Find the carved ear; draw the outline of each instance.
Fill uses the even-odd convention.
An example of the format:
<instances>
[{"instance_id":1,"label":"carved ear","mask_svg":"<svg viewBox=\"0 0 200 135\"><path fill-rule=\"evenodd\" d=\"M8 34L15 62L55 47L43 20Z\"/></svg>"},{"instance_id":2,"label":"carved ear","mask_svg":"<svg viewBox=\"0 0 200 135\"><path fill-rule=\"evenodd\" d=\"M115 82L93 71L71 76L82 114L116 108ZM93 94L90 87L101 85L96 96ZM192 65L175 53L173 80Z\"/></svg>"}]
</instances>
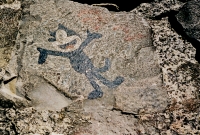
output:
<instances>
[{"instance_id":1,"label":"carved ear","mask_svg":"<svg viewBox=\"0 0 200 135\"><path fill-rule=\"evenodd\" d=\"M87 36L90 36L91 34L91 33L87 28Z\"/></svg>"},{"instance_id":2,"label":"carved ear","mask_svg":"<svg viewBox=\"0 0 200 135\"><path fill-rule=\"evenodd\" d=\"M68 29L66 27L59 23L58 25L58 29L64 29L62 30Z\"/></svg>"},{"instance_id":3,"label":"carved ear","mask_svg":"<svg viewBox=\"0 0 200 135\"><path fill-rule=\"evenodd\" d=\"M51 37L52 35L55 39L56 31L53 32L49 31Z\"/></svg>"},{"instance_id":4,"label":"carved ear","mask_svg":"<svg viewBox=\"0 0 200 135\"><path fill-rule=\"evenodd\" d=\"M49 42L53 42L56 41L56 36L55 38L56 35L56 31L53 32L49 31L51 37L52 36L54 38L49 38L48 40Z\"/></svg>"}]
</instances>

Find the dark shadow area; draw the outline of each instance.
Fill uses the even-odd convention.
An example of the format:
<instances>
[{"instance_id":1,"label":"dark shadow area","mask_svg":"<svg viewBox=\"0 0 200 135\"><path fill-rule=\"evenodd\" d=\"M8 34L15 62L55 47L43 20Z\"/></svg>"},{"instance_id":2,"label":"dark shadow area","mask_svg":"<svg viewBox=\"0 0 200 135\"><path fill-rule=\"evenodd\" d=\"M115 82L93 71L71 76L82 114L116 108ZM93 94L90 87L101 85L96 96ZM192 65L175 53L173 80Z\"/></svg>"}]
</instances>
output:
<instances>
[{"instance_id":1,"label":"dark shadow area","mask_svg":"<svg viewBox=\"0 0 200 135\"><path fill-rule=\"evenodd\" d=\"M7 100L0 100L0 107L5 108L12 108L14 105L15 104L11 101L9 100L5 101Z\"/></svg>"},{"instance_id":2,"label":"dark shadow area","mask_svg":"<svg viewBox=\"0 0 200 135\"><path fill-rule=\"evenodd\" d=\"M169 17L168 19L170 23L172 28L180 35L181 35L184 40L186 40L191 43L196 50L196 53L195 58L198 62L199 64L200 62L200 42L197 40L187 35L184 30L182 26L177 20L175 16L178 12L173 12L169 13L168 17Z\"/></svg>"},{"instance_id":3,"label":"dark shadow area","mask_svg":"<svg viewBox=\"0 0 200 135\"><path fill-rule=\"evenodd\" d=\"M84 4L92 5L93 4L108 3L116 4L119 8L119 10L116 10L118 9L114 6L106 5L108 6L101 6L106 8L110 11L114 11L117 12L122 11L126 11L128 12L132 10L138 6L142 3L149 3L153 1L154 0L146 0L130 1L126 1L128 0L124 1L104 0L97 0L93 1L89 0L73 0L71 1L78 2Z\"/></svg>"},{"instance_id":4,"label":"dark shadow area","mask_svg":"<svg viewBox=\"0 0 200 135\"><path fill-rule=\"evenodd\" d=\"M11 124L10 128L14 131L15 135L19 135L19 133L18 133L15 125L12 121Z\"/></svg>"}]
</instances>

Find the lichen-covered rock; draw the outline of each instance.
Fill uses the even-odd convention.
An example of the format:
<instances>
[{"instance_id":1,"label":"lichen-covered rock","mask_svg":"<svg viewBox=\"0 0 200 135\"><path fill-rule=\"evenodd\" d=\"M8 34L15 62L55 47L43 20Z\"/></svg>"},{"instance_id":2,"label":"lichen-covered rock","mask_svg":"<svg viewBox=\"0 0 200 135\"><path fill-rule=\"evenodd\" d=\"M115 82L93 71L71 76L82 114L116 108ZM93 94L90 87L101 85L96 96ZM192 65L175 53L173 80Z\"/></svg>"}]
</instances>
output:
<instances>
[{"instance_id":1,"label":"lichen-covered rock","mask_svg":"<svg viewBox=\"0 0 200 135\"><path fill-rule=\"evenodd\" d=\"M18 134L22 135L26 134L31 135L40 134L38 135L49 134L55 135L58 134L66 134L71 135L75 133L77 129L81 127L81 126L85 127L89 124L88 119L84 119L83 117L88 115L84 114L80 115L80 112L74 112L72 111L70 112L64 109L61 111L53 111L47 110L39 111L34 108L28 107L30 108L20 109L15 109L11 108L6 110L2 110L2 113L4 113L3 117L5 120L3 124L7 124L11 128L7 127L7 129L2 130L2 134L4 131L5 135L7 133L11 135ZM1 134L1 129L0 132Z\"/></svg>"},{"instance_id":2,"label":"lichen-covered rock","mask_svg":"<svg viewBox=\"0 0 200 135\"><path fill-rule=\"evenodd\" d=\"M164 18L161 20L151 20L150 25L152 26L153 34L153 44L157 47L156 52L158 53L160 66L161 66L163 74L163 82L165 85L163 86L167 88L167 91L170 105L166 109L165 113L158 113L158 115L151 115L151 117L145 114L142 114L142 121L147 121L151 122L155 121L156 124L154 126L161 130L162 130L162 134L168 133L169 134L190 134L188 133L197 134L199 133L198 125L199 119L198 107L199 109L198 99L199 91L198 93L199 85L199 78L197 74L199 74L199 65L195 58L195 48L188 42L183 40L181 36L176 33L171 27L168 21L168 18Z\"/></svg>"},{"instance_id":3,"label":"lichen-covered rock","mask_svg":"<svg viewBox=\"0 0 200 135\"><path fill-rule=\"evenodd\" d=\"M20 10L16 10L8 8L5 8L1 9L0 7L0 62L0 68L5 68L5 67L7 64L9 62L12 49L12 48L15 44L16 36L17 38L18 28L18 20L20 16L21 13Z\"/></svg>"},{"instance_id":4,"label":"lichen-covered rock","mask_svg":"<svg viewBox=\"0 0 200 135\"><path fill-rule=\"evenodd\" d=\"M17 0L14 4L9 7L6 4L0 5L0 88L0 97L1 107L11 107L15 104L18 104L20 107L22 104L22 102L27 102L22 98L17 96L15 87L16 77L17 75L13 72L5 68L7 67L9 62L12 63L13 61L12 59L10 62L10 60L12 56L12 52L14 47L18 32L19 27L19 20L21 15L21 11L18 7L19 2L18 4ZM9 68L12 69L12 67Z\"/></svg>"},{"instance_id":5,"label":"lichen-covered rock","mask_svg":"<svg viewBox=\"0 0 200 135\"><path fill-rule=\"evenodd\" d=\"M0 0L0 5L4 4L5 2L6 4L6 0Z\"/></svg>"},{"instance_id":6,"label":"lichen-covered rock","mask_svg":"<svg viewBox=\"0 0 200 135\"><path fill-rule=\"evenodd\" d=\"M162 75L164 87L168 88L167 89L169 100L169 105L164 112L159 113L155 114L148 114L145 110L140 112L139 119L140 117L141 122L145 122L150 123L159 130L159 134L199 134L199 97L199 67L199 63L195 59L195 55L196 51L192 44L187 41L182 36L177 34L173 28L176 26L172 20L170 23L167 16L172 15L175 13L170 11L177 11L181 8L184 3L174 0L164 0L162 1L155 1L149 4L142 4L132 11L135 13L144 15L147 19L151 27L153 32L152 36L153 40L153 44L156 48L156 51L159 57L158 59L162 70ZM165 3L169 3L171 1L169 8L159 8L157 5ZM189 0L179 0L182 2L191 1ZM163 6L165 7L169 4L165 4ZM173 25L174 27L170 26ZM149 127L146 128L149 129Z\"/></svg>"},{"instance_id":7,"label":"lichen-covered rock","mask_svg":"<svg viewBox=\"0 0 200 135\"><path fill-rule=\"evenodd\" d=\"M145 18L152 18L150 19L158 18L162 18L162 16L166 16L169 12L173 11L177 11L181 8L184 3L178 0L154 0L153 2L149 3L143 3L139 6L131 11L132 12L134 12L138 14L143 14Z\"/></svg>"},{"instance_id":8,"label":"lichen-covered rock","mask_svg":"<svg viewBox=\"0 0 200 135\"><path fill-rule=\"evenodd\" d=\"M198 0L193 0L195 1L190 1L185 4L179 11L179 12L176 16L176 17L178 21L182 26L184 30L189 37L194 38L200 42L200 1Z\"/></svg>"}]
</instances>

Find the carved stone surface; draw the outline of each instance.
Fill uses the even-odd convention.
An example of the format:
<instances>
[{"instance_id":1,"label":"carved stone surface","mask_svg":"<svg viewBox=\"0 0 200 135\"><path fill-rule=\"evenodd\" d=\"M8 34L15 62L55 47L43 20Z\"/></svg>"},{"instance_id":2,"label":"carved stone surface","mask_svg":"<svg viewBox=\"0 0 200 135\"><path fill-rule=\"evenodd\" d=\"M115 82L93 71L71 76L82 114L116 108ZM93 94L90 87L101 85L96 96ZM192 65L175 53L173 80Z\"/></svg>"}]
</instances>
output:
<instances>
[{"instance_id":1,"label":"carved stone surface","mask_svg":"<svg viewBox=\"0 0 200 135\"><path fill-rule=\"evenodd\" d=\"M137 84L143 80L149 81L160 74L160 69L157 63L157 59L154 53L155 49L152 45L150 27L144 19L132 13L121 12L117 13L112 13L103 8L83 5L69 1L64 1L60 0L55 3L55 1L48 1L34 2L24 10L30 10L30 14L24 15L20 27L20 33L16 47L16 52L13 58L16 58L17 66L15 71L19 76L16 83L17 95L25 98L30 105L39 108L45 107L55 109L56 100L60 98L62 105L58 109L68 105L75 99L97 99L101 98L111 105L116 104L130 104L128 108L137 112L139 108L143 108L147 106L153 106L160 103L161 108L149 107L155 111L159 109L163 110L167 99L161 98L167 94L161 87L162 82L156 83L147 83L143 82L142 85ZM151 94L144 95L144 98L148 100L143 106L140 98L133 97L142 92ZM127 100L125 95L131 93L134 95ZM145 96L151 96L152 91L155 97L150 99ZM137 102L140 107L136 107L132 103ZM117 108L126 111L127 107ZM151 90L151 85L157 85ZM66 97L61 97L63 93ZM49 99L53 103L48 103ZM116 103L113 102L116 97ZM15 66L10 63L10 66ZM157 78L155 81L161 79Z\"/></svg>"},{"instance_id":2,"label":"carved stone surface","mask_svg":"<svg viewBox=\"0 0 200 135\"><path fill-rule=\"evenodd\" d=\"M120 89L116 91L115 100L115 104L114 108L117 109L121 110L126 113L131 113L138 114L138 112L144 111L149 113L158 112L164 110L166 107L167 102L167 98L164 98L164 96L167 97L166 91L162 90L161 89L161 78L155 77L154 79L153 77L150 79L143 79L139 81L135 82L133 82L130 86L126 86L119 88Z\"/></svg>"},{"instance_id":3,"label":"carved stone surface","mask_svg":"<svg viewBox=\"0 0 200 135\"><path fill-rule=\"evenodd\" d=\"M162 86L162 82L160 76L161 71L159 67L157 57L155 53L155 48L152 44L151 36L151 29L147 22L140 16L133 13L121 12L116 13L110 12L104 8L85 5L65 0L45 0L43 1L23 1L23 14L19 24L19 31L15 49L12 54L12 58L7 67L2 73L9 73L9 76L3 76L3 80L7 77L8 82L11 81L14 90L11 95L11 87L1 87L1 90L7 94L6 96L18 107L28 107L24 109L9 110L7 118L10 118L16 127L15 132L25 134L30 133L36 133L40 134L49 133L74 133L103 134L107 133L112 134L127 134L132 133L136 134L137 130L141 129L140 125L134 125L138 121L133 115L129 116L123 115L121 112L139 115L140 111L147 111L151 113L162 111L167 107L167 92ZM29 117L23 117L19 116L30 113ZM35 125L35 121L40 121L37 128Z\"/></svg>"},{"instance_id":4,"label":"carved stone surface","mask_svg":"<svg viewBox=\"0 0 200 135\"><path fill-rule=\"evenodd\" d=\"M194 60L195 50L191 44L184 40L173 29L170 25L167 17L162 17L163 14L179 9L182 5L178 0L158 1L148 4L143 4L131 13L121 12L117 13L109 12L105 9L71 2L64 0L51 1L23 0L21 6L23 10L20 22L18 36L15 51L11 54L7 51L10 60L9 63L2 64L3 59L0 59L3 68L0 69L0 134L28 134L32 135L41 134L59 135L72 134L111 134L150 134L154 135L163 134L199 134L199 100L198 96L199 92L199 73L200 65ZM1 4L0 8L14 8L18 2L15 1L11 4ZM153 19L148 19L149 25L145 20L137 15L142 14L147 18L155 18ZM10 35L9 31L2 31L3 35ZM11 21L8 26L13 26L17 29L12 23L19 23ZM12 40L16 38L16 34L11 34ZM153 40L153 44L156 48L156 53L151 42L151 37ZM7 47L5 42L2 47L3 49ZM150 26L151 26L153 34L151 36ZM8 20L4 19L3 24Z\"/></svg>"}]
</instances>

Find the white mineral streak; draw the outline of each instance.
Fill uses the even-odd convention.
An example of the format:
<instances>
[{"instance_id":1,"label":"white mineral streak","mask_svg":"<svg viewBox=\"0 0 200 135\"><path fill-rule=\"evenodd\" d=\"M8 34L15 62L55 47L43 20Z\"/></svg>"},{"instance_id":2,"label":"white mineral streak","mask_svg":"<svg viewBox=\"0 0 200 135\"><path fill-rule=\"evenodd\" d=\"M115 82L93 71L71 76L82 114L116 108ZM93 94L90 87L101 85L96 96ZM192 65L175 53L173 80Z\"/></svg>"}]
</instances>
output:
<instances>
[{"instance_id":1,"label":"white mineral streak","mask_svg":"<svg viewBox=\"0 0 200 135\"><path fill-rule=\"evenodd\" d=\"M17 10L21 8L21 2L16 0L15 1L9 4L8 3L0 5L0 9L7 8L9 8Z\"/></svg>"}]
</instances>

